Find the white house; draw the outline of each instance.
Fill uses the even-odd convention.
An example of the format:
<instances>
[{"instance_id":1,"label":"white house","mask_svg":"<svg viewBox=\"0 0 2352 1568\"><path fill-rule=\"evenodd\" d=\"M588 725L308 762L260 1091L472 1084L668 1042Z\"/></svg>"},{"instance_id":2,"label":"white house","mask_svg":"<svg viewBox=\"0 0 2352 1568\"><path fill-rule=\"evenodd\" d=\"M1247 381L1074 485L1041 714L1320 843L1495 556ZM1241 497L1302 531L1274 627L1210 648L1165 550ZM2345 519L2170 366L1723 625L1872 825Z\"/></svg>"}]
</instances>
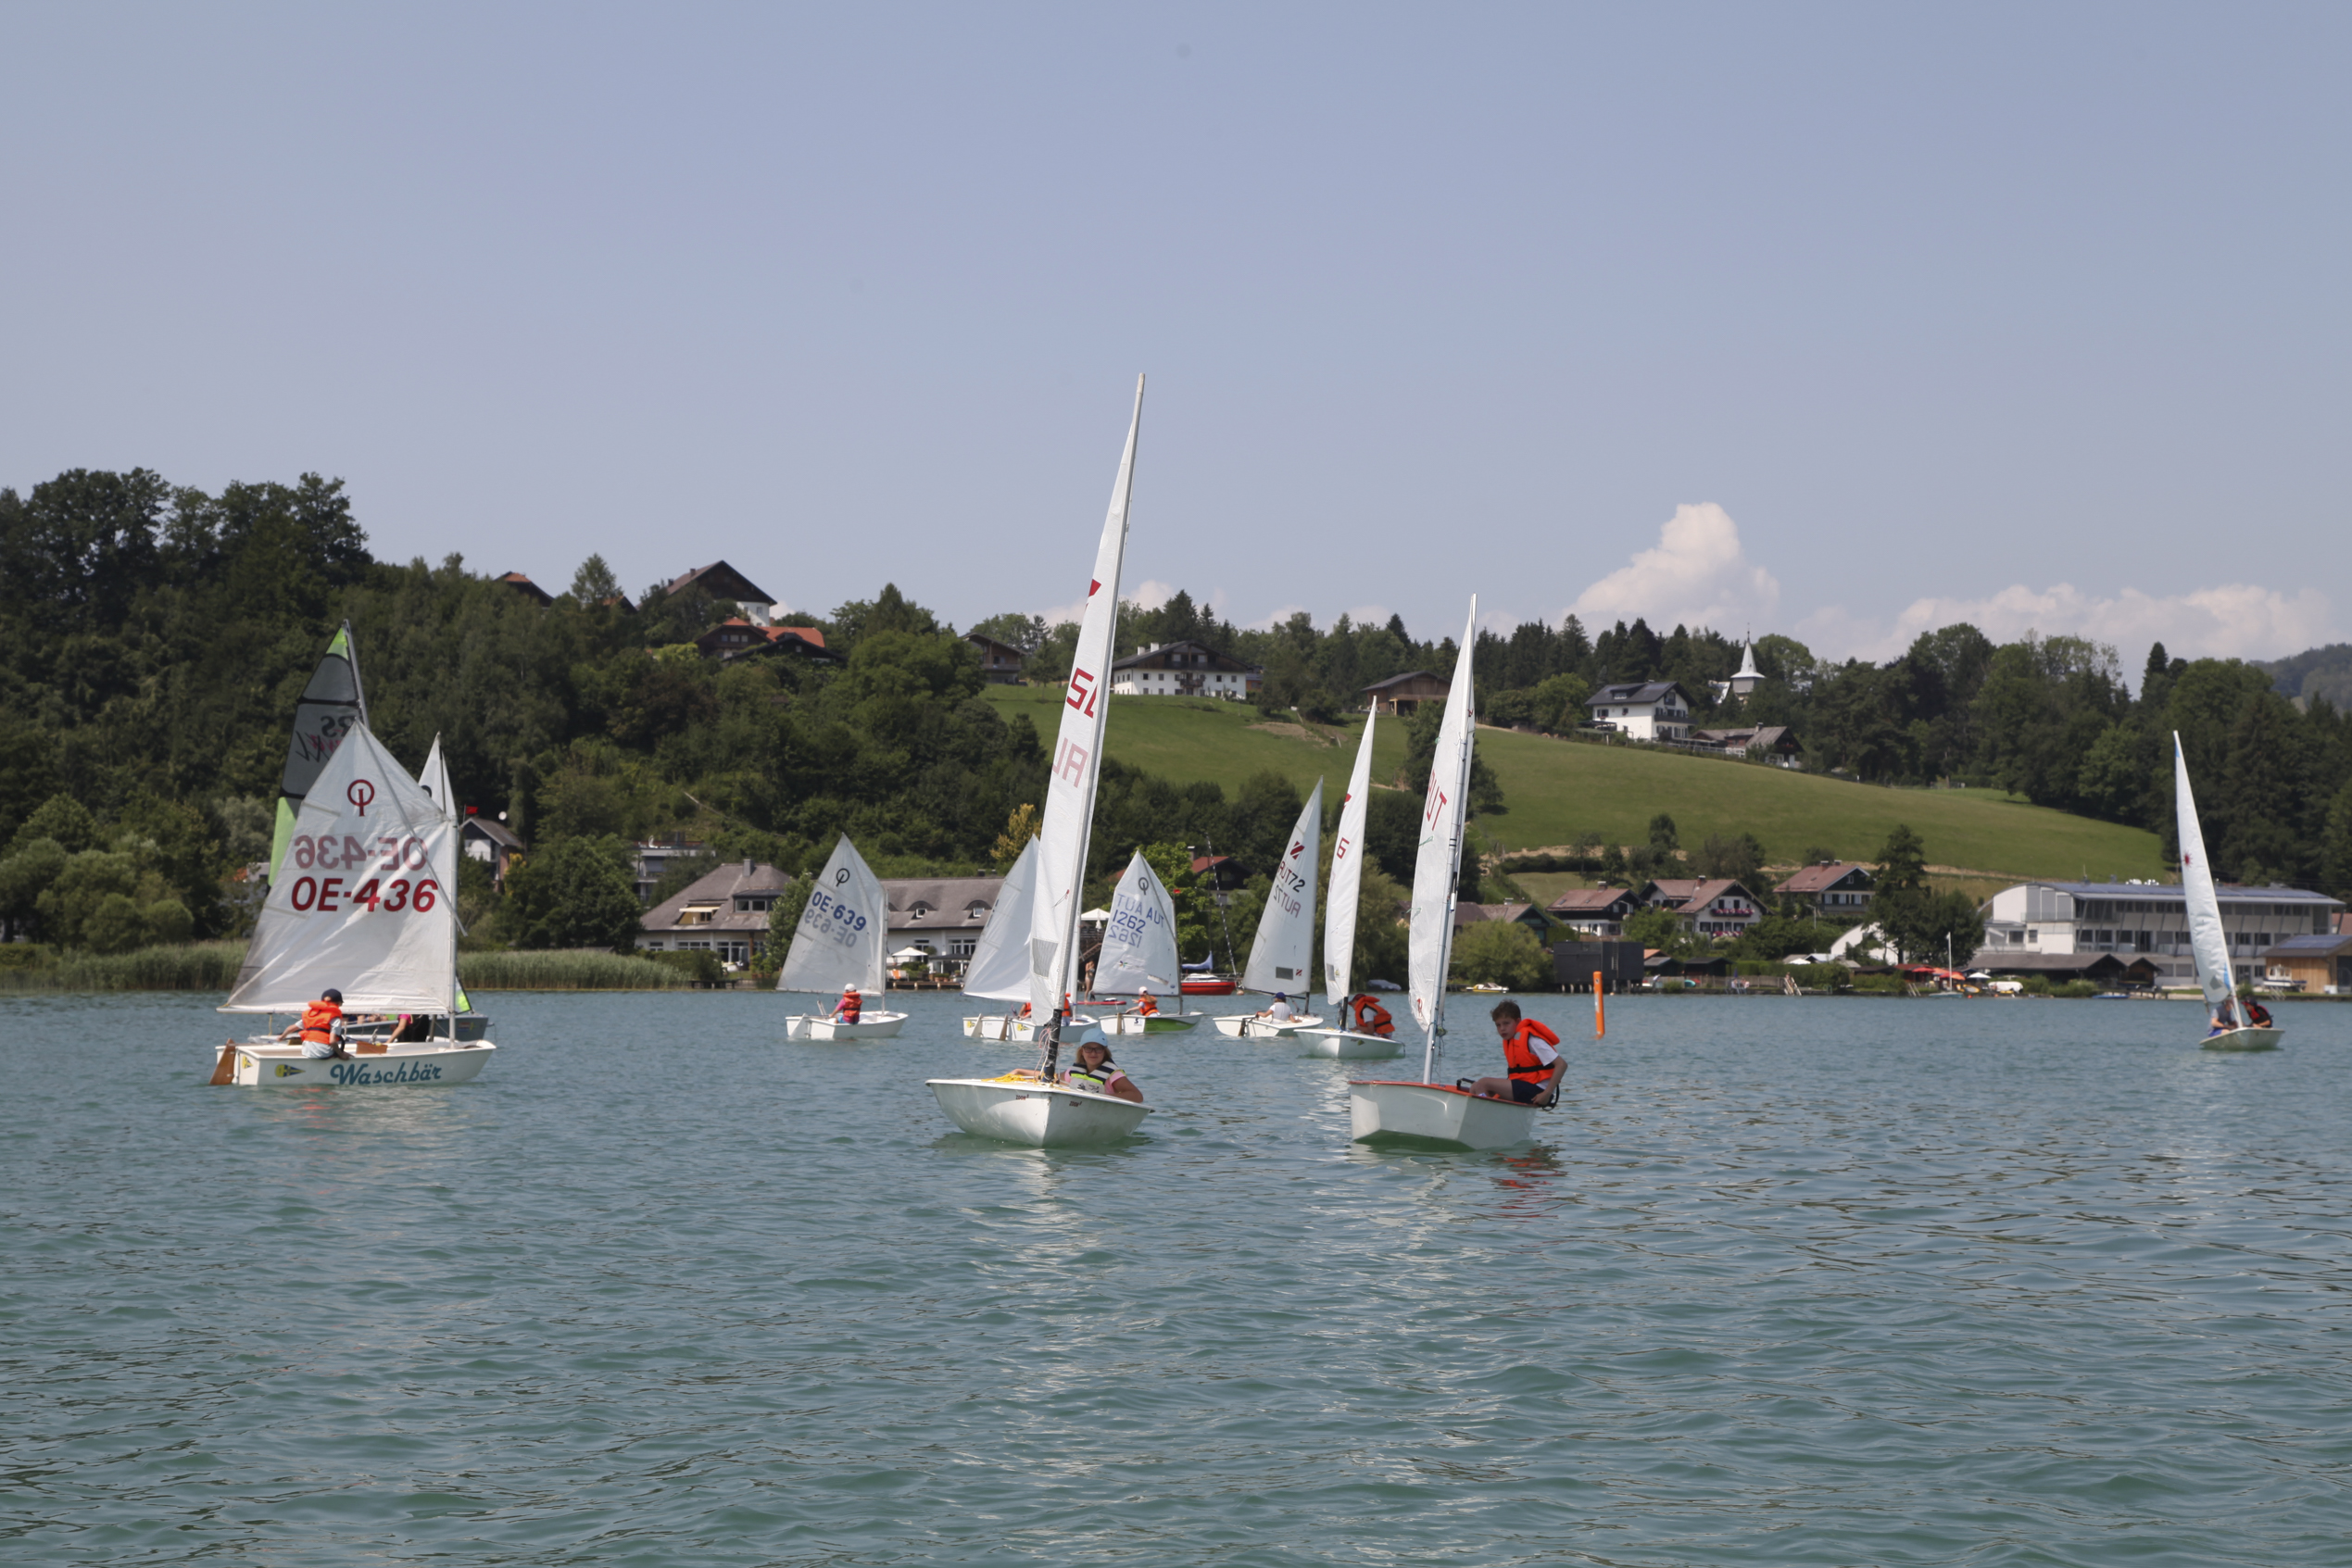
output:
<instances>
[{"instance_id":1,"label":"white house","mask_svg":"<svg viewBox=\"0 0 2352 1568\"><path fill-rule=\"evenodd\" d=\"M2009 953L2113 953L2126 958L2145 954L2156 965L2160 985L2183 986L2195 984L2194 960L2190 957L2183 890L2177 883L2024 883L1996 893L1985 906L1986 937L1976 961L1988 964ZM2233 961L2248 979L2256 978L2259 957L2291 935L2328 934L2344 903L2318 893L2277 886L2247 887L2224 884L2216 890Z\"/></svg>"},{"instance_id":2,"label":"white house","mask_svg":"<svg viewBox=\"0 0 2352 1568\"><path fill-rule=\"evenodd\" d=\"M921 948L937 960L968 960L1002 889L1003 877L980 877L929 879L884 879L882 883L887 906L888 950L895 953L911 947Z\"/></svg>"},{"instance_id":3,"label":"white house","mask_svg":"<svg viewBox=\"0 0 2352 1568\"><path fill-rule=\"evenodd\" d=\"M1152 645L1113 664L1112 692L1115 695L1146 696L1202 696L1244 701L1259 689L1263 671L1189 640L1173 643Z\"/></svg>"},{"instance_id":4,"label":"white house","mask_svg":"<svg viewBox=\"0 0 2352 1568\"><path fill-rule=\"evenodd\" d=\"M1736 937L1764 916L1760 901L1736 879L1659 879L1652 884L1646 898L1650 906L1669 908L1697 935L1710 938Z\"/></svg>"},{"instance_id":5,"label":"white house","mask_svg":"<svg viewBox=\"0 0 2352 1568\"><path fill-rule=\"evenodd\" d=\"M1690 700L1675 682L1616 684L1600 688L1589 700L1595 725L1617 730L1632 738L1646 740L1683 740L1689 735Z\"/></svg>"},{"instance_id":6,"label":"white house","mask_svg":"<svg viewBox=\"0 0 2352 1568\"><path fill-rule=\"evenodd\" d=\"M774 904L789 891L792 879L773 867L748 859L721 866L641 916L636 947L656 951L711 949L725 963L741 966L750 963L756 948L764 946Z\"/></svg>"}]
</instances>

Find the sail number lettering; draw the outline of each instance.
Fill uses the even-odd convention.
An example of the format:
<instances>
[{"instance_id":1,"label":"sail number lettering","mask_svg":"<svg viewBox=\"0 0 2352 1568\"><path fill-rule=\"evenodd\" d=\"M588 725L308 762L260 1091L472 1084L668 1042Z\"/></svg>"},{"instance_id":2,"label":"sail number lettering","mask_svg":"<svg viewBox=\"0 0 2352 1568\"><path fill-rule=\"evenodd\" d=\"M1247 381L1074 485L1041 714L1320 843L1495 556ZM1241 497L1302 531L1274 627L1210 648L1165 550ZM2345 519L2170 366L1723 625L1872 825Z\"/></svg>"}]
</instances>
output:
<instances>
[{"instance_id":1,"label":"sail number lettering","mask_svg":"<svg viewBox=\"0 0 2352 1568\"><path fill-rule=\"evenodd\" d=\"M858 936L869 928L869 918L850 904L835 898L821 891L812 891L800 922L803 929L842 947L853 947Z\"/></svg>"},{"instance_id":2,"label":"sail number lettering","mask_svg":"<svg viewBox=\"0 0 2352 1568\"><path fill-rule=\"evenodd\" d=\"M1055 778L1075 786L1082 784L1089 753L1074 742L1064 740L1053 771Z\"/></svg>"},{"instance_id":3,"label":"sail number lettering","mask_svg":"<svg viewBox=\"0 0 2352 1568\"><path fill-rule=\"evenodd\" d=\"M290 844L290 854L297 869L356 872L370 869L365 862L380 851L383 859L371 869L381 872L425 870L430 860L421 838L381 835L371 841L345 834L296 834Z\"/></svg>"},{"instance_id":4,"label":"sail number lettering","mask_svg":"<svg viewBox=\"0 0 2352 1568\"><path fill-rule=\"evenodd\" d=\"M434 879L395 879L387 883L371 877L355 886L347 886L343 877L332 876L321 879L305 875L296 879L290 890L290 902L296 912L339 913L364 906L369 912L399 913L428 913L435 908L441 894L440 884Z\"/></svg>"},{"instance_id":5,"label":"sail number lettering","mask_svg":"<svg viewBox=\"0 0 2352 1568\"><path fill-rule=\"evenodd\" d=\"M1100 692L1096 675L1075 666L1069 684L1068 706L1080 710L1085 717L1093 718L1096 714Z\"/></svg>"}]
</instances>

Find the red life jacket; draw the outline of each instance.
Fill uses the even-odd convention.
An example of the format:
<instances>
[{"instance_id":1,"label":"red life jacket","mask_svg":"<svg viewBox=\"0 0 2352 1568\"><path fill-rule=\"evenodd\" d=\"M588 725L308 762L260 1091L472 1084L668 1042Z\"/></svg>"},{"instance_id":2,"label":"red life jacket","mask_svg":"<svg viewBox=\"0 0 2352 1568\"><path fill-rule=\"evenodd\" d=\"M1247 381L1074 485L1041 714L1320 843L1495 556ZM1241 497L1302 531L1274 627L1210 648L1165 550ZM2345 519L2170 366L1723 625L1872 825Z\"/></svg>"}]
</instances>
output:
<instances>
[{"instance_id":1,"label":"red life jacket","mask_svg":"<svg viewBox=\"0 0 2352 1568\"><path fill-rule=\"evenodd\" d=\"M1390 1015L1369 993L1359 995L1354 1001L1354 1033L1389 1038L1394 1035L1394 1025Z\"/></svg>"},{"instance_id":2,"label":"red life jacket","mask_svg":"<svg viewBox=\"0 0 2352 1568\"><path fill-rule=\"evenodd\" d=\"M341 1008L335 1004L321 1000L307 1004L300 1024L300 1037L304 1043L326 1045L332 1043L333 1024L344 1017Z\"/></svg>"},{"instance_id":3,"label":"red life jacket","mask_svg":"<svg viewBox=\"0 0 2352 1568\"><path fill-rule=\"evenodd\" d=\"M1560 1038L1540 1021L1522 1020L1516 1032L1503 1042L1510 1078L1517 1081L1541 1083L1550 1079L1553 1066L1541 1061L1528 1042L1531 1035L1556 1047Z\"/></svg>"},{"instance_id":4,"label":"red life jacket","mask_svg":"<svg viewBox=\"0 0 2352 1568\"><path fill-rule=\"evenodd\" d=\"M857 991L845 991L841 999L838 1016L841 1022L853 1024L859 1021L862 1009L862 996Z\"/></svg>"}]
</instances>

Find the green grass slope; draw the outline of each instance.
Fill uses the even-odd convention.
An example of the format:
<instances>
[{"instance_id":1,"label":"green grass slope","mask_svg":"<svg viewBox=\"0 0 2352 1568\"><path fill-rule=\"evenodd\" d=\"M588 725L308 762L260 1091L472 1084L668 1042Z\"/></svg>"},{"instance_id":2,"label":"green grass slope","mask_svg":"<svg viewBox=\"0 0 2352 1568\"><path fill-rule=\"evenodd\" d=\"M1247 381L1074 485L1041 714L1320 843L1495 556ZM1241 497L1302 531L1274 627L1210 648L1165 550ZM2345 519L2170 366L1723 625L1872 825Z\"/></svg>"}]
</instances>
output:
<instances>
[{"instance_id":1,"label":"green grass slope","mask_svg":"<svg viewBox=\"0 0 2352 1568\"><path fill-rule=\"evenodd\" d=\"M1660 810L1673 816L1686 848L1716 832L1753 832L1775 863L1791 863L1815 847L1852 859L1872 859L1895 823L1906 823L1922 836L1931 862L2014 878L2146 877L2163 874L2160 842L2152 833L2040 808L1986 791L1889 789L1771 768L1635 747L1612 747L1482 728L1477 744L1503 784L1507 812L1478 820L1474 843L1519 849L1568 845L1588 829L1619 845L1644 842L1648 821ZM1109 731L1110 755L1176 783L1215 780L1231 794L1249 774L1272 767L1306 790L1320 773L1332 793L1343 788L1362 721L1322 733L1298 725L1265 726L1255 712L1237 704L1151 697L1113 697ZM1059 690L996 686L987 695L1007 713L1025 711L1049 746L1058 721ZM1376 743L1376 781L1393 777L1405 751L1403 725L1385 721Z\"/></svg>"}]
</instances>

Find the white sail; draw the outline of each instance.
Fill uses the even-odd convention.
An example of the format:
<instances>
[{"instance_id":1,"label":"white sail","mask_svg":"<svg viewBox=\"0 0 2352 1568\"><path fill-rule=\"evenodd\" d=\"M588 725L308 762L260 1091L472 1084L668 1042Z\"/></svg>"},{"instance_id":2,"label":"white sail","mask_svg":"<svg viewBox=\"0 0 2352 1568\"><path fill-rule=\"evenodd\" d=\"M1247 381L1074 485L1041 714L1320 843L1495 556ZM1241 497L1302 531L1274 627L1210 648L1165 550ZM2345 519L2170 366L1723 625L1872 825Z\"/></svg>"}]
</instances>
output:
<instances>
[{"instance_id":1,"label":"white sail","mask_svg":"<svg viewBox=\"0 0 2352 1568\"><path fill-rule=\"evenodd\" d=\"M1082 901L1088 840L1101 762L1121 571L1144 381L1138 377L1135 408L1099 545L1050 767L1039 843L1039 861L1029 942L1030 1001L1039 1021L1050 1017L1068 993Z\"/></svg>"},{"instance_id":2,"label":"white sail","mask_svg":"<svg viewBox=\"0 0 2352 1568\"><path fill-rule=\"evenodd\" d=\"M1243 989L1303 997L1313 989L1312 949L1314 932L1323 786L1319 778L1288 840L1281 861L1273 872L1272 884L1241 983Z\"/></svg>"},{"instance_id":3,"label":"white sail","mask_svg":"<svg viewBox=\"0 0 2352 1568\"><path fill-rule=\"evenodd\" d=\"M1165 887L1138 850L1115 888L1092 989L1098 995L1139 995L1148 990L1156 996L1180 996L1181 980L1173 907Z\"/></svg>"},{"instance_id":4,"label":"white sail","mask_svg":"<svg viewBox=\"0 0 2352 1568\"><path fill-rule=\"evenodd\" d=\"M442 810L444 815L454 820L457 814L440 737L436 733L422 767L417 776L420 785Z\"/></svg>"},{"instance_id":5,"label":"white sail","mask_svg":"<svg viewBox=\"0 0 2352 1568\"><path fill-rule=\"evenodd\" d=\"M1476 599L1474 596L1435 746L1425 801L1411 905L1409 944L1409 992L1414 1016L1427 1033L1425 1082L1434 1066L1437 1033L1442 1016L1453 930L1454 893L1463 845L1463 826L1475 725L1472 657L1476 630Z\"/></svg>"},{"instance_id":6,"label":"white sail","mask_svg":"<svg viewBox=\"0 0 2352 1568\"><path fill-rule=\"evenodd\" d=\"M296 814L302 797L312 788L319 772L353 723L364 723L368 716L348 622L338 629L297 701L295 721L276 809L270 868L273 879L296 831Z\"/></svg>"},{"instance_id":7,"label":"white sail","mask_svg":"<svg viewBox=\"0 0 2352 1568\"><path fill-rule=\"evenodd\" d=\"M965 970L962 995L975 998L1010 1002L1026 1001L1030 998L1028 949L1038 857L1037 839L1028 840L1004 878L996 902Z\"/></svg>"},{"instance_id":8,"label":"white sail","mask_svg":"<svg viewBox=\"0 0 2352 1568\"><path fill-rule=\"evenodd\" d=\"M362 721L355 721L308 785L280 873L272 884L225 1011L296 1011L330 987L341 990L346 1012L450 1012L455 999L456 828L440 808L388 754Z\"/></svg>"},{"instance_id":9,"label":"white sail","mask_svg":"<svg viewBox=\"0 0 2352 1568\"><path fill-rule=\"evenodd\" d=\"M880 883L844 834L819 875L803 909L776 985L779 991L838 992L853 985L863 994L879 996L885 993L884 961L887 935L887 902Z\"/></svg>"},{"instance_id":10,"label":"white sail","mask_svg":"<svg viewBox=\"0 0 2352 1568\"><path fill-rule=\"evenodd\" d=\"M1352 989L1352 969L1364 853L1363 844L1367 815L1376 713L1369 710L1336 834L1327 903L1324 941L1326 995L1337 1017Z\"/></svg>"},{"instance_id":11,"label":"white sail","mask_svg":"<svg viewBox=\"0 0 2352 1568\"><path fill-rule=\"evenodd\" d=\"M2220 1016L2226 1009L2235 1020L2234 984L2216 887L2206 853L2184 755L2176 731L2175 739L2177 825L2190 943L2200 985L2209 1007Z\"/></svg>"}]
</instances>

